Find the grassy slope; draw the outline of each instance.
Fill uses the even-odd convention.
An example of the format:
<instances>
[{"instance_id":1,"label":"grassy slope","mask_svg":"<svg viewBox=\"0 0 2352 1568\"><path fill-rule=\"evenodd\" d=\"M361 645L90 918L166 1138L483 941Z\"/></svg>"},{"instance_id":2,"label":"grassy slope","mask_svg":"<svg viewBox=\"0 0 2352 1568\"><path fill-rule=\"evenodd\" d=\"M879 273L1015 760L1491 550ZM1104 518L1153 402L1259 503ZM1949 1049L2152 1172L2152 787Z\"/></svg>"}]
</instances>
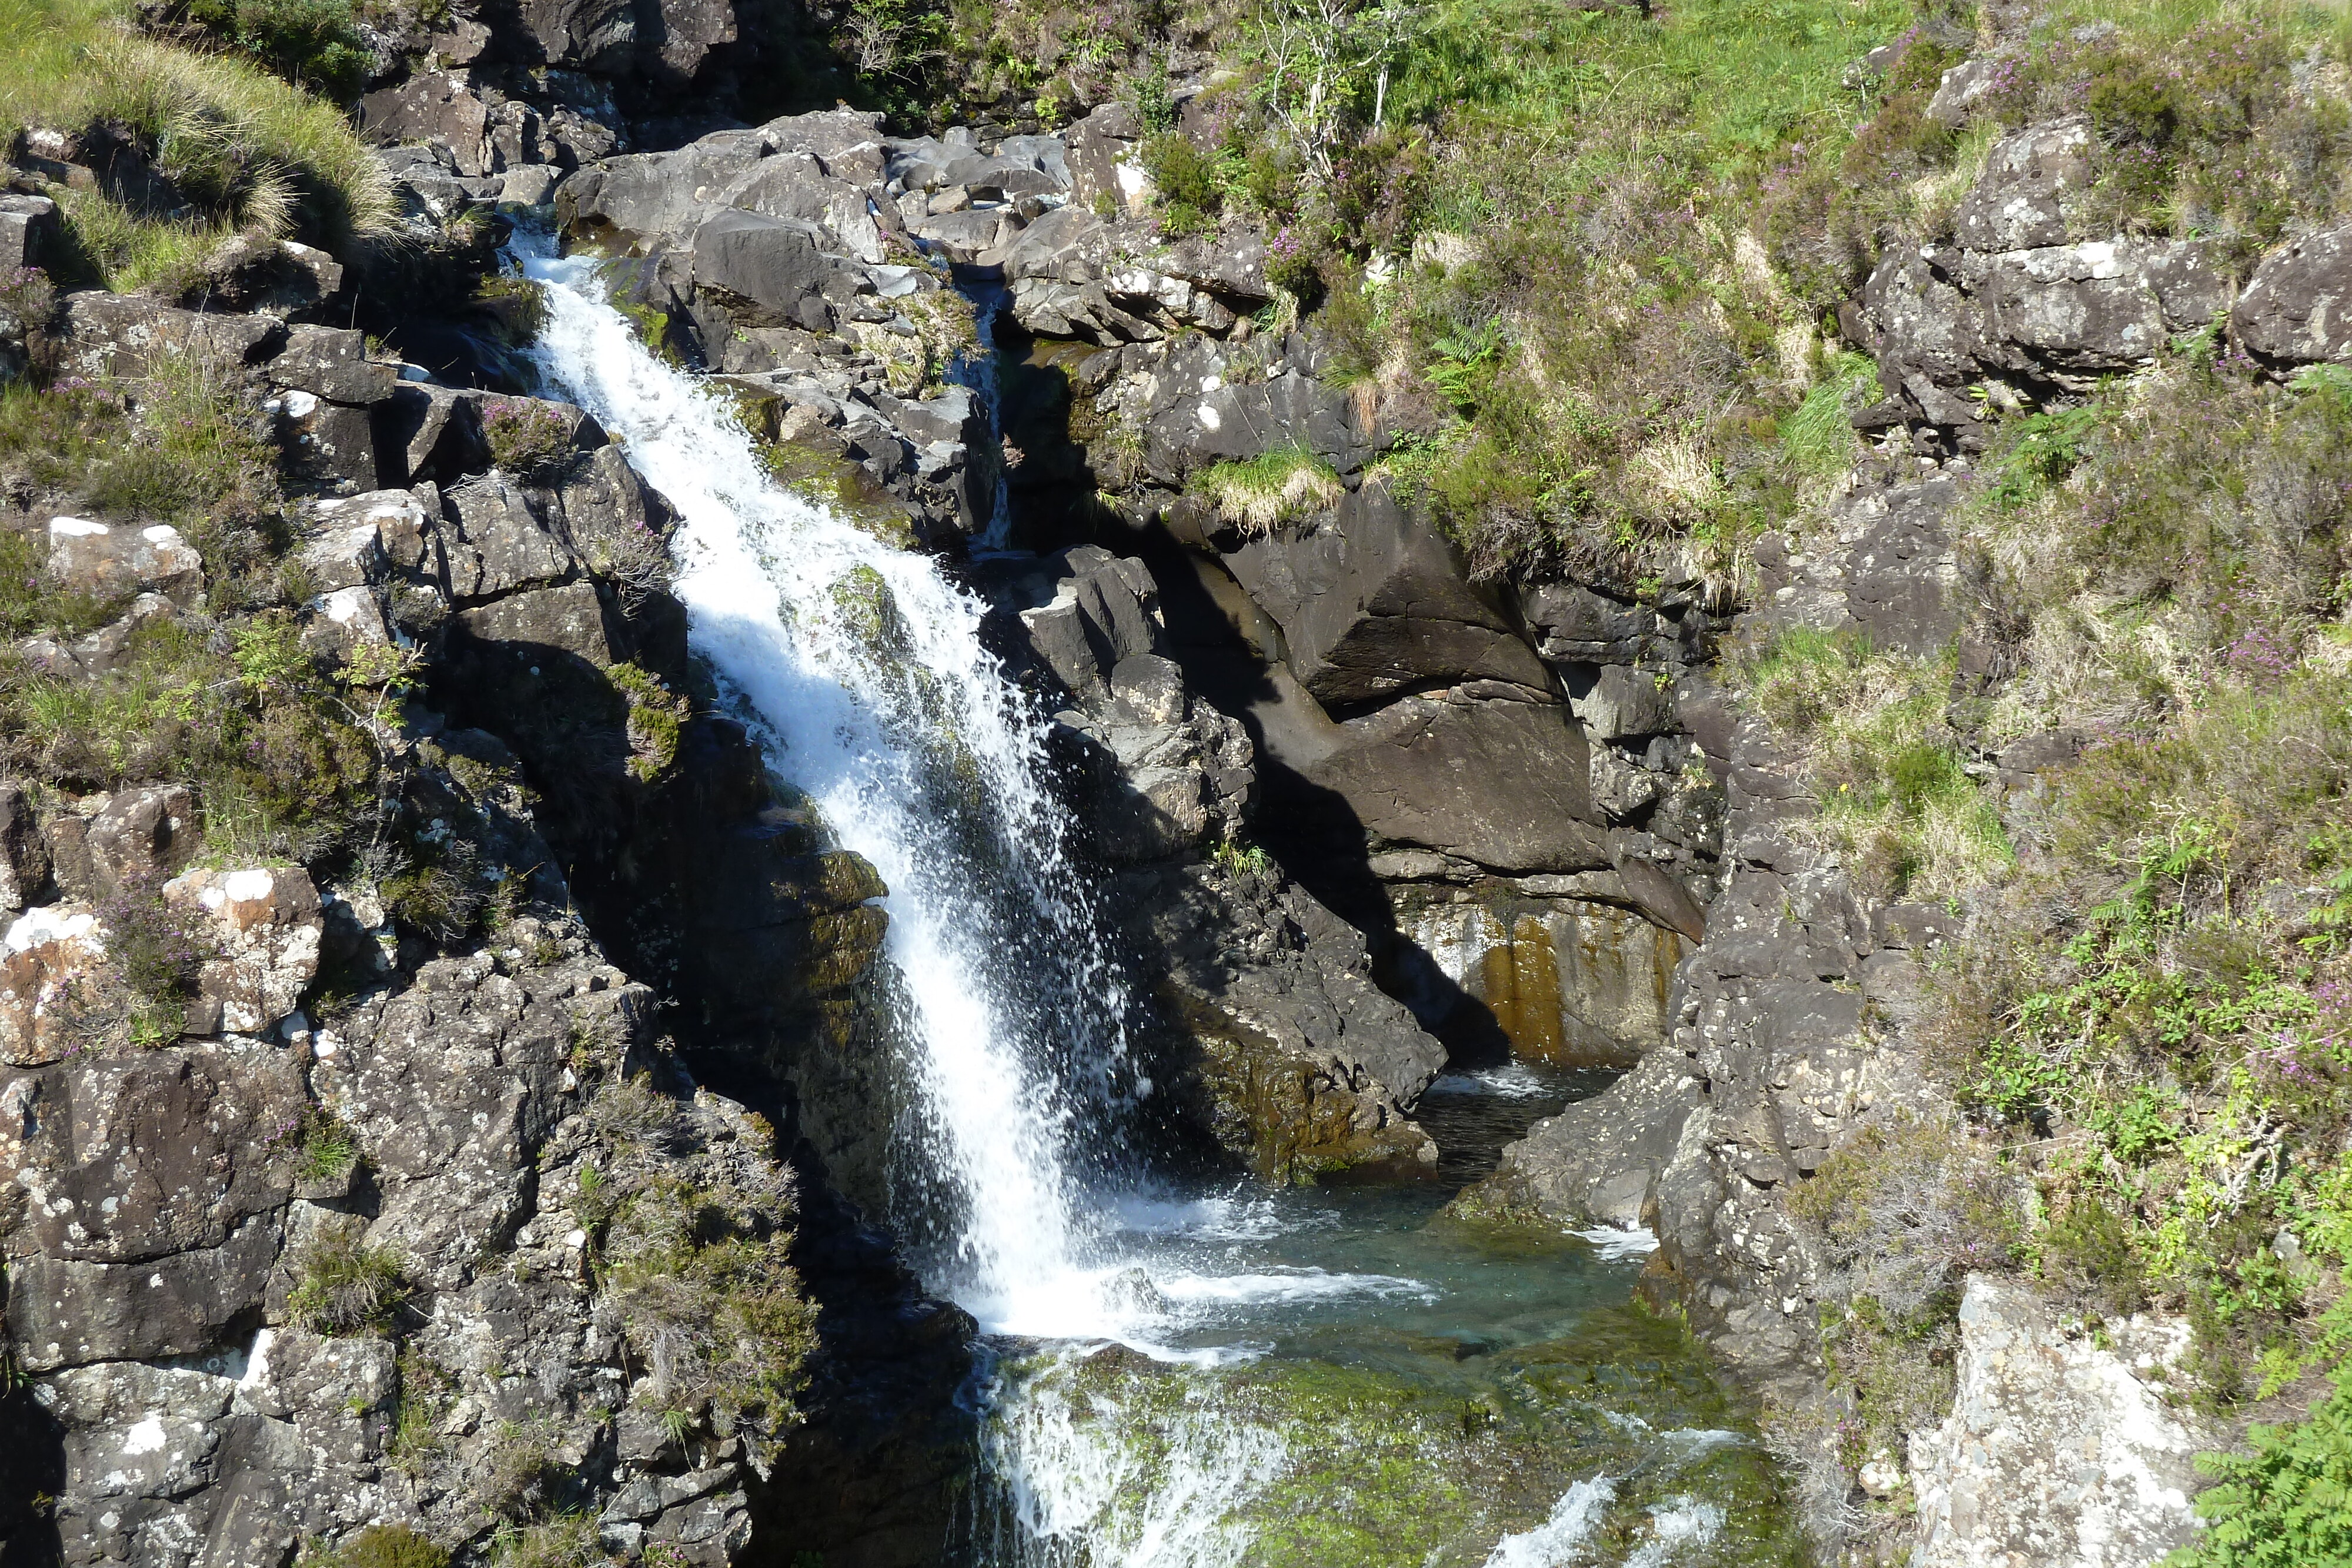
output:
<instances>
[{"instance_id":1,"label":"grassy slope","mask_svg":"<svg viewBox=\"0 0 2352 1568\"><path fill-rule=\"evenodd\" d=\"M2189 1313L2199 1331L2190 1390L2215 1409L2318 1396L2348 1337L2341 1272L2352 1260L2352 739L2345 506L2352 382L2324 374L2281 392L2206 340L2183 343L2156 373L2103 391L2087 410L2020 413L2002 428L1992 486L1962 524L2015 679L1948 712L1953 668L1800 637L1766 650L1743 672L1753 694L1812 757L1828 810L1818 831L1881 895L1953 897L1979 914L1968 954L1946 977L1937 1067L2000 1152L1957 1165L1903 1135L1856 1149L1811 1206L1847 1256L1927 1245L1894 1210L1938 1185L1937 1218L1976 1226L1974 1257L2006 1260L2095 1319L2154 1300ZM1905 19L1867 6L1680 5L1658 19L1574 18L1489 0L1456 7L1418 83L1445 131L1440 186L1423 220L1474 237L1484 257L1450 277L1413 277L1391 312L1416 321L1419 356L1472 394L1420 472L1472 549L1517 570L1559 561L1633 580L1667 560L1738 574L1738 545L1756 527L1805 528L1809 477L1853 453L1821 405L1872 393L1816 345L1790 351L1813 312L1852 290L1882 245L1936 234L1991 137L1948 138L1916 112L1951 52L1923 44L1872 94L1842 88L1839 69ZM2087 109L2105 146L2090 222L2115 230L2211 235L2243 264L2281 235L2341 211L2343 39L2328 15L2278 7L2076 5L2046 13L2000 115L2009 124ZM1879 1301L1864 1270L1838 1359L1864 1403L1852 1459L1932 1411L1951 1297ZM2243 1562L2231 1540L2285 1542L2346 1461L2340 1408L2233 1469L2212 1561ZM2021 737L2063 727L2093 743L2012 852L1964 764ZM1504 328L1481 339L1462 325L1481 309ZM2086 47L2074 29L2095 20L2117 29Z\"/></svg>"},{"instance_id":2,"label":"grassy slope","mask_svg":"<svg viewBox=\"0 0 2352 1568\"><path fill-rule=\"evenodd\" d=\"M1934 1290L1873 1291L1907 1270L1858 1270L1853 1316L1832 1327L1838 1364L1864 1404L1849 1460L1935 1414L1948 1377L1953 1268L1990 1262L2024 1270L2093 1319L2152 1301L2189 1312L2200 1331L2189 1393L2218 1409L2317 1397L2348 1336L2340 1276L2352 1259L2352 861L2345 460L2352 407L2341 377L2276 388L2205 336L2077 408L2020 408L1997 423L1990 480L1961 520L1964 554L1986 610L1974 632L2016 673L1990 690L1956 679L1955 659L1895 660L1840 639L1791 637L1755 653L1737 675L1811 763L1829 809L1814 830L1877 896L1948 899L1977 915L1966 953L1943 976L1934 1066L1981 1136L1965 1144L1894 1130L1835 1161L1805 1208L1848 1259L1943 1246ZM2101 137L2084 238L2122 231L2210 237L2231 266L2346 208L2345 34L2334 13L2294 6L2080 2L2044 8L1986 120L1957 138L1921 115L1943 69L1979 46L1970 16L1928 21L1893 3L1682 3L1648 17L1497 0L1454 0L1397 72L1377 131L1364 92L1328 183L1296 157L1269 175L1248 72L1224 90L1216 203L1318 253L1341 363L1384 397L1423 399L1428 435L1391 461L1487 570L1536 578L1564 569L1641 595L1692 575L1736 591L1756 531L1815 529L1827 484L1864 454L1843 416L1878 394L1867 361L1833 347L1830 320L1886 246L1937 237L2000 128L2082 110ZM2232 1479L2247 1539L2288 1539L2282 1495L2344 1458L2341 1411L2300 1428ZM2091 746L2041 810L1995 818L1981 760L2018 738L2059 728ZM1867 49L1905 46L1881 78L1849 70ZM1368 287L1364 258L1419 258Z\"/></svg>"},{"instance_id":3,"label":"grassy slope","mask_svg":"<svg viewBox=\"0 0 2352 1568\"><path fill-rule=\"evenodd\" d=\"M117 0L0 0L0 128L48 129L76 135L99 124L120 126L177 188L186 210L159 213L116 190L59 189L68 231L68 281L96 283L120 290L183 286L200 275L203 258L236 233L296 237L341 255L387 230L396 215L390 187L377 162L338 109L234 55L200 53L130 32L129 6Z\"/></svg>"}]
</instances>

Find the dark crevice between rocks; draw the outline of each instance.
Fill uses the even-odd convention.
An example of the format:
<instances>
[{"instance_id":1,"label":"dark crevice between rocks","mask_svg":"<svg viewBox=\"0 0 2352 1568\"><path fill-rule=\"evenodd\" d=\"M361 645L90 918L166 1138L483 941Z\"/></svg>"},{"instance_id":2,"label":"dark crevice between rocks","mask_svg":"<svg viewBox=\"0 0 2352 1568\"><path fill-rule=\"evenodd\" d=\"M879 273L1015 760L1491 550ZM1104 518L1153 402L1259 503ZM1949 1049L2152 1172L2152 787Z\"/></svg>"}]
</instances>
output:
<instances>
[{"instance_id":1,"label":"dark crevice between rocks","mask_svg":"<svg viewBox=\"0 0 2352 1568\"><path fill-rule=\"evenodd\" d=\"M65 1428L35 1397L31 1384L15 1382L13 1363L0 1365L0 1568L35 1568L62 1560L62 1542L50 1500L66 1490Z\"/></svg>"}]
</instances>

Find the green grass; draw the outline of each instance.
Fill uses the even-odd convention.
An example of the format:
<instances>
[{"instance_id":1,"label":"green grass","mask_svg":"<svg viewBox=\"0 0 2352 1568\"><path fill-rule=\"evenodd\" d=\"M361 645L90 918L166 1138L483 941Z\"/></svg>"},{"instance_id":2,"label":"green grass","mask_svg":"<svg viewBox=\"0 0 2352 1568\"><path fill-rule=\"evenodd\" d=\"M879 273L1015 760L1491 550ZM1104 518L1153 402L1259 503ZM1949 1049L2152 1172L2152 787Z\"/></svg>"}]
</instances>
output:
<instances>
[{"instance_id":1,"label":"green grass","mask_svg":"<svg viewBox=\"0 0 2352 1568\"><path fill-rule=\"evenodd\" d=\"M447 1568L450 1552L429 1539L402 1525L372 1525L350 1537L331 1550L312 1550L298 1560L299 1568Z\"/></svg>"},{"instance_id":2,"label":"green grass","mask_svg":"<svg viewBox=\"0 0 2352 1568\"><path fill-rule=\"evenodd\" d=\"M362 1239L365 1222L354 1219L338 1228L327 1228L304 1247L294 1260L295 1283L288 1303L289 1316L300 1327L321 1335L348 1335L383 1328L409 1293L401 1260L389 1249L369 1247Z\"/></svg>"},{"instance_id":3,"label":"green grass","mask_svg":"<svg viewBox=\"0 0 2352 1568\"><path fill-rule=\"evenodd\" d=\"M646 1182L613 1206L600 1280L605 1297L618 1311L632 1345L654 1370L654 1395L691 1422L711 1419L719 1427L772 1441L801 1418L793 1401L815 1346L815 1312L787 1261L793 1234L771 1214L732 1205L723 1197L667 1178Z\"/></svg>"},{"instance_id":4,"label":"green grass","mask_svg":"<svg viewBox=\"0 0 2352 1568\"><path fill-rule=\"evenodd\" d=\"M1831 478L1849 468L1861 445L1849 418L1855 405L1878 400L1876 364L1864 354L1839 353L1824 368L1824 373L1795 410L1779 421L1779 435L1782 458L1793 471L1811 478Z\"/></svg>"},{"instance_id":5,"label":"green grass","mask_svg":"<svg viewBox=\"0 0 2352 1568\"><path fill-rule=\"evenodd\" d=\"M1373 252L1402 259L1418 236L1451 236L1454 265L1404 270L1364 325L1351 288L1331 287L1319 310L1352 364L1386 364L1381 391L1419 391L1428 409L1417 492L1484 573L1540 577L1565 569L1630 592L1677 572L1736 587L1748 538L1801 511L1861 450L1843 416L1871 397L1866 363L1823 342L1824 314L1854 296L1885 246L1935 238L1999 131L2088 104L2100 124L2099 172L2083 214L2086 238L2123 229L2214 236L2241 259L2293 224L2323 222L2343 208L2343 171L2352 167L2352 111L2332 89L2305 99L2290 90L2290 62L2310 47L2340 60L2345 29L2316 9L2191 5L2094 6L2120 31L2086 44L2051 19L2038 23L2019 78L1960 136L1923 115L1943 71L1968 51L1917 29L1924 15L1899 0L1716 0L1657 10L1574 11L1526 0L1454 0L1423 14L1429 26L1398 64L1380 129L1371 128L1366 72L1332 149L1289 148L1255 105L1263 65L1236 45L1238 74L1208 99L1228 128L1209 156L1221 201L1262 221L1330 277ZM2019 451L2003 480L2013 490L2039 484L2064 452ZM1870 48L1902 38L1906 47L1882 80L1851 70ZM1251 173L1269 155L1288 172L1273 181Z\"/></svg>"},{"instance_id":6,"label":"green grass","mask_svg":"<svg viewBox=\"0 0 2352 1568\"><path fill-rule=\"evenodd\" d=\"M388 232L396 214L390 183L375 158L335 107L233 55L199 53L131 31L131 8L113 0L0 0L0 128L47 128L75 133L99 124L118 124L133 137L199 214L190 219L151 214L102 193L78 194L66 203L68 238L75 267L108 287L127 288L186 277L205 251L234 232L299 237L340 255Z\"/></svg>"},{"instance_id":7,"label":"green grass","mask_svg":"<svg viewBox=\"0 0 2352 1568\"><path fill-rule=\"evenodd\" d=\"M1663 157L1689 172L1732 178L1766 168L1795 140L1834 145L1849 135L1858 97L1841 82L1848 63L1900 31L1911 16L1905 0L1869 0L1860 5L1794 0L1702 0L1648 16L1630 8L1578 12L1527 0L1458 0L1441 8L1440 22L1398 80L1392 110L1402 118L1433 121L1448 116L1562 144L1572 139L1583 173ZM1589 132L1601 127L1637 132L1639 139L1612 147ZM1453 213L1484 216L1471 204Z\"/></svg>"},{"instance_id":8,"label":"green grass","mask_svg":"<svg viewBox=\"0 0 2352 1568\"><path fill-rule=\"evenodd\" d=\"M1843 81L1853 59L1903 30L1910 11L1900 0L1683 5L1645 16L1631 9L1579 13L1522 0L1455 0L1402 65L1388 106L1389 127L1344 157L1335 187L1300 199L1300 222L1333 227L1338 245L1404 253L1415 234L1450 234L1468 242L1466 263L1407 272L1383 302L1381 330L1440 410L1419 493L1485 573L1540 574L1565 567L1633 593L1679 560L1727 585L1740 576L1745 539L1855 448L1843 419L1858 367L1820 349L1817 314L1780 279L1749 229L1787 179L1790 160L1835 157L1874 105Z\"/></svg>"},{"instance_id":9,"label":"green grass","mask_svg":"<svg viewBox=\"0 0 2352 1568\"><path fill-rule=\"evenodd\" d=\"M1192 487L1212 501L1222 517L1250 533L1260 534L1333 507L1345 492L1335 470L1302 447L1286 445L1244 461L1216 464L1193 476Z\"/></svg>"},{"instance_id":10,"label":"green grass","mask_svg":"<svg viewBox=\"0 0 2352 1568\"><path fill-rule=\"evenodd\" d=\"M1875 651L1858 632L1829 632L1801 626L1784 629L1738 664L1743 691L1802 756L1822 810L1804 830L1837 849L1858 885L1880 897L1940 900L1956 897L2005 877L2015 855L1996 812L1966 768L1961 739L1947 724L1945 710L1954 666L1949 654L1926 659Z\"/></svg>"}]
</instances>

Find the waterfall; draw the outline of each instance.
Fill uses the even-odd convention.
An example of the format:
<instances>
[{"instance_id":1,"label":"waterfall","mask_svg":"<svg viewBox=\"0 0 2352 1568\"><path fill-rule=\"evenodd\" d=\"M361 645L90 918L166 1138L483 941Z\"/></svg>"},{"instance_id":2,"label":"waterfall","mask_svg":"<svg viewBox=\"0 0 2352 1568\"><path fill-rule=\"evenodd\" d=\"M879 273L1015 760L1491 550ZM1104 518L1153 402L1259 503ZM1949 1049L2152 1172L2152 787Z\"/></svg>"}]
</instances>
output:
<instances>
[{"instance_id":1,"label":"waterfall","mask_svg":"<svg viewBox=\"0 0 2352 1568\"><path fill-rule=\"evenodd\" d=\"M957 370L957 379L982 402L997 447L990 518L971 544L975 556L1005 555L1012 549L1012 512L1009 469L1003 439L1006 413L1003 382L1003 349L997 338L1003 318L1009 309L1009 293L1000 283L967 286L963 290L974 311L979 352L966 357Z\"/></svg>"},{"instance_id":2,"label":"waterfall","mask_svg":"<svg viewBox=\"0 0 2352 1568\"><path fill-rule=\"evenodd\" d=\"M777 485L728 399L649 353L604 298L592 258L559 258L546 239L517 238L526 273L544 287L548 314L533 356L551 387L593 413L682 517L673 548L693 643L767 749L772 767L812 800L838 842L872 862L889 888L886 957L904 1008L930 1174L951 1190L953 1250L931 1281L995 1332L1060 1336L1106 1333L1113 1303L1087 1262L1087 1215L1066 1132L1074 1116L1099 1110L1121 1070L1124 997L1081 881L1067 865L1064 818L1045 790L1044 723L981 643L982 601L947 579L932 559L890 546Z\"/></svg>"},{"instance_id":3,"label":"waterfall","mask_svg":"<svg viewBox=\"0 0 2352 1568\"><path fill-rule=\"evenodd\" d=\"M545 236L518 235L516 251L548 307L532 361L551 390L591 411L682 517L672 545L693 646L780 776L807 797L837 842L871 861L889 888L882 970L919 1110L893 1136L926 1179L893 1216L929 1287L971 1311L990 1339L970 1557L1008 1568L1234 1568L1241 1563L1318 1561L1317 1530L1398 1552L1397 1567L1442 1559L1507 1565L1584 1563L1604 1511L1642 1568L1687 1561L1726 1517L1706 1486L1667 1496L1635 1477L1676 1475L1689 1459L1634 1418L1591 1408L1598 1384L1544 1384L1546 1358L1592 1299L1629 1295L1634 1263L1562 1238L1538 1275L1424 1227L1435 1205L1422 1196L1184 1195L1155 1189L1122 1164L1115 1128L1137 1082L1122 1033L1129 1000L1047 786L1047 724L982 643L982 604L928 556L891 545L778 485L725 394L654 357L604 298L593 259L560 257ZM1459 1474L1474 1448L1509 1488L1465 1487ZM1537 1352L1523 1383L1500 1352L1510 1343ZM1548 1477L1559 1504L1529 1511L1528 1490ZM1496 1377L1470 1389L1463 1370L1491 1355Z\"/></svg>"}]
</instances>

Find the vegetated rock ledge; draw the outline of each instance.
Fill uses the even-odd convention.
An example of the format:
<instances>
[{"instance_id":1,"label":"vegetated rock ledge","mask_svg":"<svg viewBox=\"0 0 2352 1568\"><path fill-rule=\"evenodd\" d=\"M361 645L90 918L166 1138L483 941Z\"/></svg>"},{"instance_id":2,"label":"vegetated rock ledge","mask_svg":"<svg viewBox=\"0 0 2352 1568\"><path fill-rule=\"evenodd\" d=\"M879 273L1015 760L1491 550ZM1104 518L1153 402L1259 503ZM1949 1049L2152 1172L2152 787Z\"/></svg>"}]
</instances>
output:
<instances>
[{"instance_id":1,"label":"vegetated rock ledge","mask_svg":"<svg viewBox=\"0 0 2352 1568\"><path fill-rule=\"evenodd\" d=\"M2227 1437L2166 1397L2189 1332L2181 1321L2137 1316L2107 1346L2012 1280L1970 1274L1960 1312L1958 1406L1939 1429L1913 1434L1909 1452L1875 1454L1856 1480L1826 1449L1852 1396L1831 1389L1818 1324L1840 1284L1812 1230L1791 1216L1789 1197L1833 1155L1885 1129L1959 1124L1921 1065L1925 962L1968 934L1959 906L1868 899L1853 868L1802 829L1825 805L1799 758L1709 670L1673 687L1674 727L1690 735L1724 791L1722 873L1700 940L1674 971L1667 1038L1612 1088L1537 1125L1457 1207L1466 1214L1652 1228L1661 1245L1643 1281L1785 1420L1782 1442L1830 1520L1864 1497L1916 1501L1916 1564L2011 1561L2146 1563L2195 1537L2193 1455ZM1811 524L1758 540L1756 592L1725 633L1726 646L1760 651L1790 629L1852 637L1871 649L1923 656L1958 645L1954 705L1989 700L2010 674L1954 542L1953 517L1981 484L1989 411L2085 392L2096 378L2145 370L2173 336L2211 327L2279 373L2352 354L2329 311L2351 278L2340 224L2276 247L2255 263L2242 291L2200 242L2066 242L2086 180L2084 124L2071 119L2027 127L1998 141L1954 217L1955 246L1889 251L1848 329L1876 355L1885 399L1853 419L1877 444ZM2002 813L2030 816L2084 741L2054 732L1971 759Z\"/></svg>"},{"instance_id":2,"label":"vegetated rock ledge","mask_svg":"<svg viewBox=\"0 0 2352 1568\"><path fill-rule=\"evenodd\" d=\"M283 1564L303 1541L399 1528L480 1556L501 1533L589 1530L614 1548L720 1563L776 1535L835 1553L919 1532L964 1463L965 1319L920 1292L825 1182L829 1158L855 1166L818 1116L793 1120L787 1077L853 1027L855 988L884 928L873 872L782 811L740 728L695 710L681 609L665 590L668 511L578 409L407 380L351 331L130 297L72 295L60 302L42 351L129 406L161 396L177 356L258 417L259 453L294 486L277 602L238 609L244 564L207 556L172 525L79 515L68 495L16 486L4 523L33 552L40 591L121 612L82 635L39 634L10 650L21 672L130 734L65 730L0 786L8 926L0 963L0 1232L8 1345L25 1381L4 1404L10 1526L65 1562L137 1560L179 1549L224 1563ZM185 669L264 713L251 746L266 769L291 729L290 789L328 801L353 778L372 779L358 830L245 849L236 800L172 778L186 725L104 705L131 683ZM761 1111L698 1085L670 1030L683 1028ZM592 925L646 961L685 1015L611 963ZM71 781L113 770L128 781L93 793ZM726 989L689 959L725 955ZM758 874L720 891L717 867Z\"/></svg>"}]
</instances>

